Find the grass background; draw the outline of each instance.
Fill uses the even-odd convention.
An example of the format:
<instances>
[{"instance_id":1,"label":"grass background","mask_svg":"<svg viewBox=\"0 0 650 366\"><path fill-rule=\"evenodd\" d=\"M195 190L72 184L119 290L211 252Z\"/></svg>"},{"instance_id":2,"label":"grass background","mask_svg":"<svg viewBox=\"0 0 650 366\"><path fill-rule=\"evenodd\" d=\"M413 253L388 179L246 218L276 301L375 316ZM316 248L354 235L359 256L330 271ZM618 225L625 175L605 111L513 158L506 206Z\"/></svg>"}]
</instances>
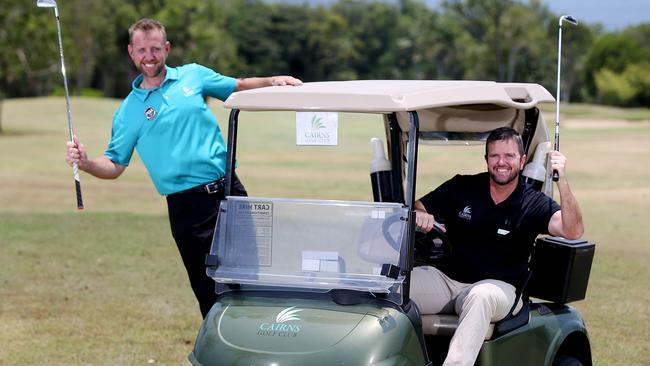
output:
<instances>
[{"instance_id":1,"label":"grass background","mask_svg":"<svg viewBox=\"0 0 650 366\"><path fill-rule=\"evenodd\" d=\"M164 199L156 192L137 156L118 181L103 181L81 174L86 211L76 212L72 171L63 163L67 136L65 103L62 98L12 99L3 103L0 148L0 365L184 365L200 324L200 316L169 230ZM589 328L595 365L647 365L650 355L647 282L650 278L649 260L650 172L650 110L627 110L585 105L562 106L562 150L568 157L568 175L573 190L581 204L586 225L585 237L598 243L586 300L572 304L581 311ZM384 136L377 116L342 114L338 147L295 147L294 114L280 112L271 114L241 112L238 172L250 193L259 196L314 197L357 200L371 200L368 167L371 156L369 136ZM468 148L420 146L418 197L456 172L476 172L484 170L482 144ZM72 111L77 133L92 157L102 153L110 134L111 119L119 100L72 98ZM215 103L213 107L224 129L228 113ZM549 122L554 120L554 105L543 108Z\"/></svg>"}]
</instances>

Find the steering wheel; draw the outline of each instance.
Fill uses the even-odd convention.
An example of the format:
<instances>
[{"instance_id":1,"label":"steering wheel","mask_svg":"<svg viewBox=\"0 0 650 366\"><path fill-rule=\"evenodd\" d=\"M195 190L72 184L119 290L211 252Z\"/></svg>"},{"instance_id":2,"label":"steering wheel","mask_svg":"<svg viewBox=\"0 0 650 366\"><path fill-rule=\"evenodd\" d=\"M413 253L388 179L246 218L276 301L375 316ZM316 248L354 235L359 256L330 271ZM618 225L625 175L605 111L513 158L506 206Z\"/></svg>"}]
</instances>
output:
<instances>
[{"instance_id":1,"label":"steering wheel","mask_svg":"<svg viewBox=\"0 0 650 366\"><path fill-rule=\"evenodd\" d=\"M451 254L451 245L447 236L438 226L434 225L428 233L416 232L414 251L414 266L420 266L424 265L435 266L443 262Z\"/></svg>"}]
</instances>

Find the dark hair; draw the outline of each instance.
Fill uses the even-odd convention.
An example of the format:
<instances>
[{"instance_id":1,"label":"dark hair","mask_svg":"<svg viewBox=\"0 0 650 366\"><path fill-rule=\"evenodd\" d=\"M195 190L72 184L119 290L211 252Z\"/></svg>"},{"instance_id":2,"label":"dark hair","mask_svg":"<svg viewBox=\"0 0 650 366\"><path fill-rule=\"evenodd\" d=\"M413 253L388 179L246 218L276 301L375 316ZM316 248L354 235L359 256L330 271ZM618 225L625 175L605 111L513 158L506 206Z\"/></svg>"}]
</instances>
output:
<instances>
[{"instance_id":1,"label":"dark hair","mask_svg":"<svg viewBox=\"0 0 650 366\"><path fill-rule=\"evenodd\" d=\"M162 34L163 38L163 42L166 42L167 38L166 37L166 32L165 28L163 24L156 20L151 19L147 18L144 18L139 20L135 23L129 27L128 31L129 35L129 42L132 43L133 39L133 35L135 31L140 30L147 32L154 30L159 30Z\"/></svg>"},{"instance_id":2,"label":"dark hair","mask_svg":"<svg viewBox=\"0 0 650 366\"><path fill-rule=\"evenodd\" d=\"M485 155L487 158L488 150L488 145L493 142L498 141L513 140L517 144L519 153L522 157L524 154L523 143L520 135L517 131L512 128L508 127L501 127L492 131L488 136L486 141L485 150Z\"/></svg>"}]
</instances>

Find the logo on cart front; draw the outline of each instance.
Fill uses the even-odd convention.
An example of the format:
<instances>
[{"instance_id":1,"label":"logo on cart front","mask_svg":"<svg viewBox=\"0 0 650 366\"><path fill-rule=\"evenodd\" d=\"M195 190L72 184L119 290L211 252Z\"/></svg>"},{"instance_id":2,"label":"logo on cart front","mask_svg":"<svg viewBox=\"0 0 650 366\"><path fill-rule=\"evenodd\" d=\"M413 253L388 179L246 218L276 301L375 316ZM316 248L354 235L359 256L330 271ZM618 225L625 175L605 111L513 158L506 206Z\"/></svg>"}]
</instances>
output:
<instances>
[{"instance_id":1,"label":"logo on cart front","mask_svg":"<svg viewBox=\"0 0 650 366\"><path fill-rule=\"evenodd\" d=\"M284 323L290 321L300 321L300 317L296 314L302 311L302 309L295 309L295 307L290 307L279 312L277 316L276 317L276 323Z\"/></svg>"},{"instance_id":2,"label":"logo on cart front","mask_svg":"<svg viewBox=\"0 0 650 366\"><path fill-rule=\"evenodd\" d=\"M258 330L258 335L262 336L295 337L302 330L302 325L293 323L301 320L298 314L304 309L296 309L294 306L283 310L278 313L275 319L275 322L270 323L270 322L261 323Z\"/></svg>"}]
</instances>

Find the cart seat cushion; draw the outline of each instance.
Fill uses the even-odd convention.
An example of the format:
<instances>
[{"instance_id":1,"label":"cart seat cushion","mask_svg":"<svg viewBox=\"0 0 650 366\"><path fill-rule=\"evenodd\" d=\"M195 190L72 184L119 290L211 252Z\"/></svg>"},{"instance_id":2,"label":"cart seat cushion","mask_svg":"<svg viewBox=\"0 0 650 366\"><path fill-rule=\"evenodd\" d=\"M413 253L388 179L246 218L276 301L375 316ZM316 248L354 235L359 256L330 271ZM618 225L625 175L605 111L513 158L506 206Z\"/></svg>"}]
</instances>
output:
<instances>
[{"instance_id":1,"label":"cart seat cushion","mask_svg":"<svg viewBox=\"0 0 650 366\"><path fill-rule=\"evenodd\" d=\"M425 315L421 316L423 329L423 333L426 335L445 336L452 337L458 325L459 317L453 314L436 314L434 315ZM490 339L494 330L494 323L491 323L486 334L485 339L486 340Z\"/></svg>"},{"instance_id":2,"label":"cart seat cushion","mask_svg":"<svg viewBox=\"0 0 650 366\"><path fill-rule=\"evenodd\" d=\"M459 316L455 314L428 314L426 315L421 315L422 325L424 335L441 336L452 337L458 325ZM486 333L485 340L491 339L493 335L498 336L528 322L529 314L529 309L527 303L524 307L523 299L519 299L513 312L505 318L489 325L488 332ZM495 325L500 325L495 333Z\"/></svg>"}]
</instances>

